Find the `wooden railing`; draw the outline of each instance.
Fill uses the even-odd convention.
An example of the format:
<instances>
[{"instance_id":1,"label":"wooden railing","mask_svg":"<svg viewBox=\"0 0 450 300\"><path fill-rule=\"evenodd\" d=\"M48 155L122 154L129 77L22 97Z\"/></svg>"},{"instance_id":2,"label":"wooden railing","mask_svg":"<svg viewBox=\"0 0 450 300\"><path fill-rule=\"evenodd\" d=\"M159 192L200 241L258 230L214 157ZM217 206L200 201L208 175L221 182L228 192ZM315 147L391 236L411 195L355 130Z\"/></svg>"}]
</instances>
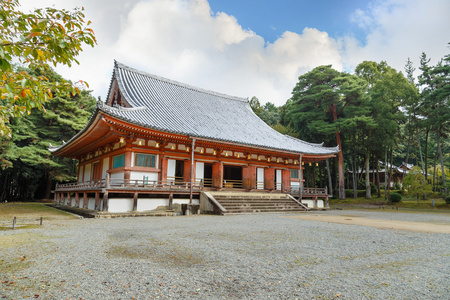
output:
<instances>
[{"instance_id":1,"label":"wooden railing","mask_svg":"<svg viewBox=\"0 0 450 300\"><path fill-rule=\"evenodd\" d=\"M242 180L234 180L224 179L223 182L223 187L226 188L242 188L243 184Z\"/></svg>"},{"instance_id":2,"label":"wooden railing","mask_svg":"<svg viewBox=\"0 0 450 300\"><path fill-rule=\"evenodd\" d=\"M301 197L303 198L305 197L324 198L328 198L329 196L327 190L327 188L312 188L304 187L302 193ZM288 189L284 189L284 192L296 197L300 197L300 191L297 187L296 189L290 188L286 188Z\"/></svg>"},{"instance_id":3,"label":"wooden railing","mask_svg":"<svg viewBox=\"0 0 450 300\"><path fill-rule=\"evenodd\" d=\"M55 188L55 192L60 192L82 190L93 190L106 189L119 190L123 189L132 190L161 191L181 191L185 192L190 190L190 182L179 181L172 179L162 181L143 179L138 180L134 179L111 179L110 178L93 181L68 183L66 184L57 184ZM328 198L327 188L312 188L304 187L301 196L303 198L307 197L320 198ZM206 179L203 181L195 181L192 186L193 191L197 192L202 191L205 186L212 186L212 179ZM242 180L223 180L223 188L242 188ZM298 188L283 188L282 185L280 191L296 197L300 197L300 192Z\"/></svg>"},{"instance_id":4,"label":"wooden railing","mask_svg":"<svg viewBox=\"0 0 450 300\"><path fill-rule=\"evenodd\" d=\"M104 188L109 189L123 189L121 188L132 189L159 190L164 191L190 190L190 182L176 181L171 180L163 181L159 181L144 179L145 180L127 179L101 179L103 180L84 182L80 182L64 184L57 184L54 191L81 190L92 190ZM194 182L192 186L193 190L198 191L203 189L203 183L196 183Z\"/></svg>"}]
</instances>

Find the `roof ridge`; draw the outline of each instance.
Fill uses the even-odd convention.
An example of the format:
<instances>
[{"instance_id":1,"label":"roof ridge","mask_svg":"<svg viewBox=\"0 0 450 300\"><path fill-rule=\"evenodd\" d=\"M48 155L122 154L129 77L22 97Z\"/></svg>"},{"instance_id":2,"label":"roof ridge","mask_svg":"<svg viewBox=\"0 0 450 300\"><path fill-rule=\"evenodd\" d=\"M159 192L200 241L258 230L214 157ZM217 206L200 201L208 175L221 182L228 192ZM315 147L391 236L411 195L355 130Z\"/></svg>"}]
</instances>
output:
<instances>
[{"instance_id":1,"label":"roof ridge","mask_svg":"<svg viewBox=\"0 0 450 300\"><path fill-rule=\"evenodd\" d=\"M285 136L289 138L303 143L309 145L319 147L321 147L325 149L338 149L338 146L332 147L326 147L322 145L325 143L313 143L302 140L291 136L286 134L284 134Z\"/></svg>"},{"instance_id":2,"label":"roof ridge","mask_svg":"<svg viewBox=\"0 0 450 300\"><path fill-rule=\"evenodd\" d=\"M144 76L150 77L160 81L175 85L184 88L199 92L216 96L223 98L242 102L247 103L249 102L248 98L239 97L237 96L233 96L198 87L177 81L163 77L147 72L143 71L130 67L115 60L114 62L115 68L121 68L126 70L132 72L140 74Z\"/></svg>"}]
</instances>

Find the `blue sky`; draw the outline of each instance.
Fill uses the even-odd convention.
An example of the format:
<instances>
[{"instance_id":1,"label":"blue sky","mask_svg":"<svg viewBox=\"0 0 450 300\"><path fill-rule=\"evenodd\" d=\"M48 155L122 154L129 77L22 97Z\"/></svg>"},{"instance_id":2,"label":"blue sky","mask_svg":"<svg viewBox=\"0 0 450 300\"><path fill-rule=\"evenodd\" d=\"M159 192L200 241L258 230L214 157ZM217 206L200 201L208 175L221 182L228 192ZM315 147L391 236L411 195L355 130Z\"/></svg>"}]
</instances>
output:
<instances>
[{"instance_id":1,"label":"blue sky","mask_svg":"<svg viewBox=\"0 0 450 300\"><path fill-rule=\"evenodd\" d=\"M84 6L87 20L91 20L98 42L95 48L86 48L78 58L81 63L70 68L59 66L55 69L67 79L88 81L94 96L106 97L110 82L114 59L137 69L195 86L235 96L250 98L256 95L262 103L269 101L282 106L289 98L299 76L318 66L331 64L336 70L352 72L357 65L365 60L384 61L397 70L402 70L409 56L417 69L422 51L426 52L432 65L449 53L450 31L450 0L370 0L366 1L346 0L129 0L21 0L23 11L38 7L52 6L69 9Z\"/></svg>"},{"instance_id":2,"label":"blue sky","mask_svg":"<svg viewBox=\"0 0 450 300\"><path fill-rule=\"evenodd\" d=\"M321 31L325 31L332 37L337 38L344 35L352 35L357 37L362 43L365 40L364 31L351 21L351 17L357 9L365 10L370 2L358 0L282 0L276 1L240 0L210 0L209 3L212 11L216 12L220 11L235 16L244 29L249 29L261 35L269 42L273 42L278 38L286 31L300 32L306 27L316 28Z\"/></svg>"}]
</instances>

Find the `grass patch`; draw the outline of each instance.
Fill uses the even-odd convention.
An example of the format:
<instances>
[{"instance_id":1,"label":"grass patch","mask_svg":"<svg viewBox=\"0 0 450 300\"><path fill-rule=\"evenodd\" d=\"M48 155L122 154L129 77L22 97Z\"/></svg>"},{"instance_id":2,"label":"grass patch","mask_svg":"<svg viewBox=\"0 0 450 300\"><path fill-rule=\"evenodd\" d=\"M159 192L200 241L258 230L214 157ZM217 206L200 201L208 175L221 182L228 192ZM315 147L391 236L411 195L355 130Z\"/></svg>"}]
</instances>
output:
<instances>
[{"instance_id":1,"label":"grass patch","mask_svg":"<svg viewBox=\"0 0 450 300\"><path fill-rule=\"evenodd\" d=\"M76 217L63 211L56 209L41 203L8 203L6 204L0 204L0 221L3 227L5 227L5 224L12 224L13 218L16 217L16 225L29 225L38 224L41 217L45 220L64 220L75 219Z\"/></svg>"},{"instance_id":2,"label":"grass patch","mask_svg":"<svg viewBox=\"0 0 450 300\"><path fill-rule=\"evenodd\" d=\"M450 213L450 205L445 203L444 198L434 198L434 207L431 198L424 200L419 200L419 204L415 198L403 198L401 202L393 203L385 200L384 197L379 198L374 196L372 199L367 199L363 197L356 198L358 199L348 198L343 200L335 199L330 199L329 203L331 208L360 209L378 209L382 208L387 209L392 209L393 206L395 210L400 210L404 212L435 212Z\"/></svg>"},{"instance_id":3,"label":"grass patch","mask_svg":"<svg viewBox=\"0 0 450 300\"><path fill-rule=\"evenodd\" d=\"M14 247L18 247L23 246L34 243L38 240L45 238L44 236L35 233L27 232L20 232L10 235L4 235L0 236L0 249Z\"/></svg>"}]
</instances>

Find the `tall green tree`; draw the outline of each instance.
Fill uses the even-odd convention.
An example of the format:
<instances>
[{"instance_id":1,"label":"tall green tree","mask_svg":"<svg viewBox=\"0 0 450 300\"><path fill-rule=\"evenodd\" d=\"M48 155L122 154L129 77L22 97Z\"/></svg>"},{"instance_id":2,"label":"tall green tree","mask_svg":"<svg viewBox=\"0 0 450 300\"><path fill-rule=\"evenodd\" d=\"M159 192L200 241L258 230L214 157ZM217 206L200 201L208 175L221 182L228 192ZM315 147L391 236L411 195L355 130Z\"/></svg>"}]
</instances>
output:
<instances>
[{"instance_id":1,"label":"tall green tree","mask_svg":"<svg viewBox=\"0 0 450 300\"><path fill-rule=\"evenodd\" d=\"M329 136L334 134L336 142L340 149L338 169L339 179L339 199L345 199L344 183L343 150L341 138L341 127L342 123L345 118L344 110L350 106L358 106L367 99L366 97L367 83L358 77L344 72L339 72L333 69L330 64L326 66L320 66L305 74L299 77L299 80L293 90L292 103L287 109L286 116L293 126L296 129L301 133L306 131L302 127L307 129L308 133L312 135L317 134Z\"/></svg>"},{"instance_id":2,"label":"tall green tree","mask_svg":"<svg viewBox=\"0 0 450 300\"><path fill-rule=\"evenodd\" d=\"M45 110L45 103L55 95L74 94L80 91L67 81L53 82L44 76L31 74L24 70L20 70L13 66L13 60L30 70L40 69L43 74L52 65L61 64L71 66L73 62L78 63L76 57L82 50L83 44L92 46L96 43L94 32L88 26L90 22L84 20L83 8L70 11L64 9L60 10L50 7L36 10L32 13L25 13L18 10L19 0L0 0L0 68L2 72L0 79L0 136L5 135L10 136L11 132L8 122L11 117L19 117L31 113L34 108Z\"/></svg>"},{"instance_id":3,"label":"tall green tree","mask_svg":"<svg viewBox=\"0 0 450 300\"><path fill-rule=\"evenodd\" d=\"M366 152L365 154L366 184L366 197L371 198L370 189L369 166L371 153L374 153L376 158L381 155L380 149L393 148L399 139L399 129L400 123L404 122L404 115L399 108L405 103L407 96L414 92L415 89L403 75L403 74L390 67L383 61L379 63L369 61L365 61L357 66L355 73L368 82L370 99L367 104L370 108L370 115L373 119L374 123L366 132L367 136L366 142L364 143Z\"/></svg>"},{"instance_id":4,"label":"tall green tree","mask_svg":"<svg viewBox=\"0 0 450 300\"><path fill-rule=\"evenodd\" d=\"M429 128L436 133L437 152L442 168L443 179L444 197L447 195L447 191L442 148L442 138L447 138L450 133L450 55L446 55L444 59L435 66L431 67L428 65L429 61L426 57L425 53L423 53L421 59L421 68L422 73L419 77L419 83L422 89L421 95L422 99L421 112L424 117L422 121L423 125L424 126Z\"/></svg>"},{"instance_id":5,"label":"tall green tree","mask_svg":"<svg viewBox=\"0 0 450 300\"><path fill-rule=\"evenodd\" d=\"M0 177L0 190L1 200L28 200L36 197L43 198L49 198L52 184L56 181L73 181L76 177L76 166L71 159L63 158L52 155L48 149L50 143L58 144L69 139L84 127L95 107L95 100L88 91L82 91L78 94L52 97L46 104L46 112L37 109L30 114L23 117L11 119L12 138L0 137L0 145L2 151L0 157L1 170ZM26 71L34 76L45 76L55 83L63 80L59 75L50 70L43 74L37 69L33 71Z\"/></svg>"}]
</instances>

